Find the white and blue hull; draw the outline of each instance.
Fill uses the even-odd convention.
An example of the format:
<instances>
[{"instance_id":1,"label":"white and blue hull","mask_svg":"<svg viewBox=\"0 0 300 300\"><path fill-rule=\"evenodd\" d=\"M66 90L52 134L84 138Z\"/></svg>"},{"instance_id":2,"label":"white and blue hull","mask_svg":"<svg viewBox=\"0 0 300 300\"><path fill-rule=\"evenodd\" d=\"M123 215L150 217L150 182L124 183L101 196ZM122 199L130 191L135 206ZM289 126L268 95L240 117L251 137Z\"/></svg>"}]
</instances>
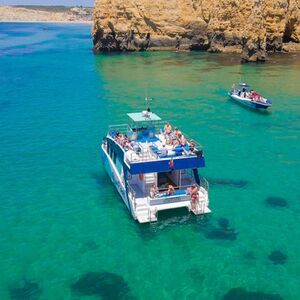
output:
<instances>
[{"instance_id":1,"label":"white and blue hull","mask_svg":"<svg viewBox=\"0 0 300 300\"><path fill-rule=\"evenodd\" d=\"M239 95L234 94L231 92L228 93L228 94L230 98L239 103L245 106L249 107L253 109L261 110L265 110L269 107L271 106L271 102L267 100L265 101L267 102L262 102L254 101L250 99L238 96Z\"/></svg>"},{"instance_id":2,"label":"white and blue hull","mask_svg":"<svg viewBox=\"0 0 300 300\"><path fill-rule=\"evenodd\" d=\"M134 213L131 207L130 200L127 194L125 184L124 186L124 181L118 171L114 163L102 145L101 148L101 156L105 169L116 188L121 197L129 210L132 214L135 219Z\"/></svg>"}]
</instances>

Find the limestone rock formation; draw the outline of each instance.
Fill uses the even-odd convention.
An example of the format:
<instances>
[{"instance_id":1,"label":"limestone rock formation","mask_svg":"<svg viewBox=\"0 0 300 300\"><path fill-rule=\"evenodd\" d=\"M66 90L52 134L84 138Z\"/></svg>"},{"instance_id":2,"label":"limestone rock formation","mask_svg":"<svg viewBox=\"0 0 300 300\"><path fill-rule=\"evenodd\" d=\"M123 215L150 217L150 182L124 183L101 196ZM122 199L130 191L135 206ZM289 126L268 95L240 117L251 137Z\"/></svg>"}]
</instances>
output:
<instances>
[{"instance_id":1,"label":"limestone rock formation","mask_svg":"<svg viewBox=\"0 0 300 300\"><path fill-rule=\"evenodd\" d=\"M294 45L300 43L300 0L158 0L154 1L144 0L96 0L94 14L94 27L93 32L95 52L155 50L207 50L213 52L230 52L241 53L243 61L264 61L268 51L287 51L291 49L299 49ZM287 46L289 42L293 43L292 47Z\"/></svg>"}]
</instances>

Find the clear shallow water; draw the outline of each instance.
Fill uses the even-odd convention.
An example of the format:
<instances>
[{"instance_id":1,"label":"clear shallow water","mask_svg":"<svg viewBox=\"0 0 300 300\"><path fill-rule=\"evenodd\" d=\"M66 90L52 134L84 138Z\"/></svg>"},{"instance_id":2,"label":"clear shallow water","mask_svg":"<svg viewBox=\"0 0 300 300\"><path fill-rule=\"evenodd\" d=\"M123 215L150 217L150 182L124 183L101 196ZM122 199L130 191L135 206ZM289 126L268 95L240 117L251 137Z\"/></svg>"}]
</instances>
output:
<instances>
[{"instance_id":1,"label":"clear shallow water","mask_svg":"<svg viewBox=\"0 0 300 300\"><path fill-rule=\"evenodd\" d=\"M123 298L148 299L221 299L232 288L241 287L250 291L281 295L285 300L300 299L300 244L299 240L300 224L299 152L300 106L299 101L300 57L296 55L288 56L274 56L268 64L240 65L238 57L200 53L140 53L96 56L92 55L89 26L38 24L0 24L0 199L0 299L24 299L24 293L31 293L31 299L84 299L83 294L97 294L86 299L117 299L114 291L122 290ZM126 122L125 113L143 109L146 90L155 99L152 104L153 110L204 144L207 166L201 173L209 179L212 214L206 218L192 216L180 211L163 213L156 224L140 225L133 221L102 167L99 154L99 147L107 125ZM251 83L257 89L275 102L269 113L257 113L237 105L226 98L226 91L240 78ZM276 249L288 256L284 264L275 264L267 257ZM267 197L280 197L286 201L287 207L266 205ZM221 218L229 219L230 234L220 228ZM109 283L96 287L98 279L109 278Z\"/></svg>"}]
</instances>

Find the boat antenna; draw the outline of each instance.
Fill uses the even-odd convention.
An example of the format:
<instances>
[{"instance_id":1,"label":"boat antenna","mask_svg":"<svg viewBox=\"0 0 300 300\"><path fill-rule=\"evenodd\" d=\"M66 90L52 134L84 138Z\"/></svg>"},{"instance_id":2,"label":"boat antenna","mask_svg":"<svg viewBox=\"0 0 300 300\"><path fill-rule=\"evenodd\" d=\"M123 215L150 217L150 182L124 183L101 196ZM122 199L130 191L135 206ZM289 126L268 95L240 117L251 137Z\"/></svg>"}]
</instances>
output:
<instances>
[{"instance_id":1,"label":"boat antenna","mask_svg":"<svg viewBox=\"0 0 300 300\"><path fill-rule=\"evenodd\" d=\"M150 101L154 100L152 99L154 98L150 98L147 96L145 97L146 105L146 111L149 112L150 112Z\"/></svg>"}]
</instances>

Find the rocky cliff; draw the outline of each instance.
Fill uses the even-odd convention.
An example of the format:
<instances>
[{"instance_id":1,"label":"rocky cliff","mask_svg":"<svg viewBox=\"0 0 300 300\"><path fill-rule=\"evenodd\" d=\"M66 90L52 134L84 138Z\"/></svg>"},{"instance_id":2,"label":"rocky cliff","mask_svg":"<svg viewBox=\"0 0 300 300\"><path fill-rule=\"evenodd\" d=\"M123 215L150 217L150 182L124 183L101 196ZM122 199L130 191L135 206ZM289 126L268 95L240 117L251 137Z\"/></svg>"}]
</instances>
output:
<instances>
[{"instance_id":1,"label":"rocky cliff","mask_svg":"<svg viewBox=\"0 0 300 300\"><path fill-rule=\"evenodd\" d=\"M288 51L289 49L300 50L300 0L157 0L153 1L147 0L96 0L94 14L94 28L93 32L95 52L114 51L163 50L207 50L213 52L232 52L241 53L243 61L265 61L267 51Z\"/></svg>"}]
</instances>

